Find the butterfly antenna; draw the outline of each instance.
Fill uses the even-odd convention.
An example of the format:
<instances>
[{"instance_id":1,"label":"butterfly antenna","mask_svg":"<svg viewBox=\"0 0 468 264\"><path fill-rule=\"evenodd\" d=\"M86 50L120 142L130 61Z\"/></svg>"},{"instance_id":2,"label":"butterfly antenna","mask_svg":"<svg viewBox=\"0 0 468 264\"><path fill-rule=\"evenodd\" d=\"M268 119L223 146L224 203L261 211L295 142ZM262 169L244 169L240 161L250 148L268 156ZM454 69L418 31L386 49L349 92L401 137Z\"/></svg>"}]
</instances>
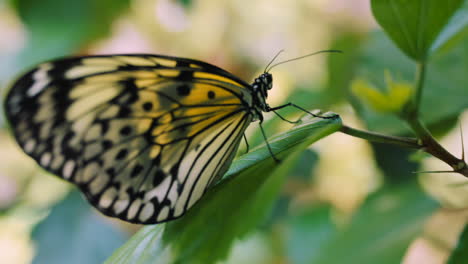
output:
<instances>
[{"instance_id":1,"label":"butterfly antenna","mask_svg":"<svg viewBox=\"0 0 468 264\"><path fill-rule=\"evenodd\" d=\"M323 50L321 51L320 51L305 55L291 59L286 60L273 65L269 69L268 66L265 70L265 72L268 72L273 68L279 65L289 62L297 60L308 57L314 55L322 53L342 53L342 51L338 50ZM270 61L270 63L269 66L271 63ZM276 59L276 56L275 57Z\"/></svg>"},{"instance_id":2,"label":"butterfly antenna","mask_svg":"<svg viewBox=\"0 0 468 264\"><path fill-rule=\"evenodd\" d=\"M274 61L284 50L285 49L283 49L279 51L267 65L265 68L264 73L266 73L268 68Z\"/></svg>"}]
</instances>

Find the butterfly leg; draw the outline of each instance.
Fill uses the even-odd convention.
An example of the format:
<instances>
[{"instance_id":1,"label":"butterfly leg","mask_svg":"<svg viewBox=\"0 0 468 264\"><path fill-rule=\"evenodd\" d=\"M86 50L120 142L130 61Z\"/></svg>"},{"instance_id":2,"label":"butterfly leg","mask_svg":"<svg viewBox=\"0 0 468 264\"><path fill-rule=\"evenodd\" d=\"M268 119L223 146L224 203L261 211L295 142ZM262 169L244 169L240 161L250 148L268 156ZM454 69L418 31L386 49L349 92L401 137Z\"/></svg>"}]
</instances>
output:
<instances>
[{"instance_id":1,"label":"butterfly leg","mask_svg":"<svg viewBox=\"0 0 468 264\"><path fill-rule=\"evenodd\" d=\"M280 161L274 154L269 143L268 142L265 132L262 125L262 122L259 123L261 131L263 136L268 149L270 153L272 158L273 158L275 162L279 163Z\"/></svg>"},{"instance_id":2,"label":"butterfly leg","mask_svg":"<svg viewBox=\"0 0 468 264\"><path fill-rule=\"evenodd\" d=\"M248 153L249 151L249 142L248 144L247 138L244 132L243 137L246 145L246 149L245 153Z\"/></svg>"},{"instance_id":3,"label":"butterfly leg","mask_svg":"<svg viewBox=\"0 0 468 264\"><path fill-rule=\"evenodd\" d=\"M336 114L332 116L323 116L314 114L311 112L293 103L289 103L276 107L269 108L268 111L272 111L274 112L276 110L281 109L285 107L291 106L303 111L315 117L326 119L334 119L340 116Z\"/></svg>"},{"instance_id":4,"label":"butterfly leg","mask_svg":"<svg viewBox=\"0 0 468 264\"><path fill-rule=\"evenodd\" d=\"M278 117L284 121L289 122L287 123L295 124L299 123L300 120L292 121L286 119L274 110L271 110L272 112L278 116Z\"/></svg>"}]
</instances>

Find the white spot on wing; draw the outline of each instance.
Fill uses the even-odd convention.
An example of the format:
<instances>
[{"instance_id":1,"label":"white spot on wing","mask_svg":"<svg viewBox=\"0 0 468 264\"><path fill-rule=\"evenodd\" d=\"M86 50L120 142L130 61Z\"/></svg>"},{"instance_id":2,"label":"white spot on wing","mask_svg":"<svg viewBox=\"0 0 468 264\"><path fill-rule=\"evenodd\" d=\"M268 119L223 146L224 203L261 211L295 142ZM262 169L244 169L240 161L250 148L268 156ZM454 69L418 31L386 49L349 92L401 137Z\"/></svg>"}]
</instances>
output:
<instances>
[{"instance_id":1,"label":"white spot on wing","mask_svg":"<svg viewBox=\"0 0 468 264\"><path fill-rule=\"evenodd\" d=\"M62 174L65 179L69 179L71 176L75 167L75 162L71 160L70 160L65 163L63 168L63 172Z\"/></svg>"},{"instance_id":2,"label":"white spot on wing","mask_svg":"<svg viewBox=\"0 0 468 264\"><path fill-rule=\"evenodd\" d=\"M116 196L117 194L117 192L115 188L110 188L106 190L101 197L99 202L99 206L102 208L107 208L109 207Z\"/></svg>"},{"instance_id":3,"label":"white spot on wing","mask_svg":"<svg viewBox=\"0 0 468 264\"><path fill-rule=\"evenodd\" d=\"M79 182L88 182L94 177L97 175L100 169L100 167L98 163L96 162L95 162L87 164L77 175L77 179L75 179ZM93 183L96 184L98 183Z\"/></svg>"},{"instance_id":4,"label":"white spot on wing","mask_svg":"<svg viewBox=\"0 0 468 264\"><path fill-rule=\"evenodd\" d=\"M129 203L128 197L125 193L124 197L119 197L119 200L115 202L114 207L115 214L119 214L121 213L128 207Z\"/></svg>"},{"instance_id":5,"label":"white spot on wing","mask_svg":"<svg viewBox=\"0 0 468 264\"><path fill-rule=\"evenodd\" d=\"M36 144L35 140L31 139L27 141L24 147L24 149L27 153L31 153L33 151Z\"/></svg>"},{"instance_id":6,"label":"white spot on wing","mask_svg":"<svg viewBox=\"0 0 468 264\"><path fill-rule=\"evenodd\" d=\"M49 84L50 80L49 75L48 77L47 73L52 67L52 63L46 63L41 65L40 65L37 70L33 75L33 80L34 82L32 86L28 89L27 94L28 96L32 97L36 95L40 92Z\"/></svg>"},{"instance_id":7,"label":"white spot on wing","mask_svg":"<svg viewBox=\"0 0 468 264\"><path fill-rule=\"evenodd\" d=\"M139 200L135 200L131 205L128 211L127 218L129 219L133 219L136 215L141 205L141 200L137 199Z\"/></svg>"},{"instance_id":8,"label":"white spot on wing","mask_svg":"<svg viewBox=\"0 0 468 264\"><path fill-rule=\"evenodd\" d=\"M153 197L157 197L158 201L161 202L168 191L169 186L171 182L171 178L170 176L166 176L162 183L157 186L151 190L145 193L144 200L147 201L151 200Z\"/></svg>"},{"instance_id":9,"label":"white spot on wing","mask_svg":"<svg viewBox=\"0 0 468 264\"><path fill-rule=\"evenodd\" d=\"M99 90L95 92L90 96L82 97L78 100L73 103L67 110L66 115L66 119L73 120L88 112L92 113L95 108L104 105L113 98L117 96L121 91L123 87L116 85L110 85L107 87Z\"/></svg>"},{"instance_id":10,"label":"white spot on wing","mask_svg":"<svg viewBox=\"0 0 468 264\"><path fill-rule=\"evenodd\" d=\"M41 165L46 167L50 164L52 157L51 153L47 152L48 153L44 153L41 157L40 162Z\"/></svg>"},{"instance_id":11,"label":"white spot on wing","mask_svg":"<svg viewBox=\"0 0 468 264\"><path fill-rule=\"evenodd\" d=\"M168 197L166 197L170 200L171 204L171 207L173 207L176 203L178 196L177 187L178 187L176 183L174 183L171 188L171 189L168 194Z\"/></svg>"},{"instance_id":12,"label":"white spot on wing","mask_svg":"<svg viewBox=\"0 0 468 264\"><path fill-rule=\"evenodd\" d=\"M109 72L117 70L117 66L115 65L79 65L81 66L76 66L72 68L65 73L65 77L69 79L79 78L93 74L95 74Z\"/></svg>"},{"instance_id":13,"label":"white spot on wing","mask_svg":"<svg viewBox=\"0 0 468 264\"><path fill-rule=\"evenodd\" d=\"M155 66L155 63L152 61L141 57L133 56L116 56L118 57L114 57L117 59L124 62L124 63L135 66Z\"/></svg>"},{"instance_id":14,"label":"white spot on wing","mask_svg":"<svg viewBox=\"0 0 468 264\"><path fill-rule=\"evenodd\" d=\"M101 136L102 136L102 126L99 124L94 124L86 131L85 138L84 138L86 142L88 142L98 138Z\"/></svg>"},{"instance_id":15,"label":"white spot on wing","mask_svg":"<svg viewBox=\"0 0 468 264\"><path fill-rule=\"evenodd\" d=\"M90 184L90 190L91 194L97 194L103 190L106 185L109 181L110 180L108 175L104 174L100 174L95 177L95 178Z\"/></svg>"},{"instance_id":16,"label":"white spot on wing","mask_svg":"<svg viewBox=\"0 0 468 264\"><path fill-rule=\"evenodd\" d=\"M62 164L63 164L64 158L64 157L60 155L60 152L57 157L57 154L53 155L55 156L50 166L53 170L55 170L59 169Z\"/></svg>"},{"instance_id":17,"label":"white spot on wing","mask_svg":"<svg viewBox=\"0 0 468 264\"><path fill-rule=\"evenodd\" d=\"M170 207L166 206L162 208L159 213L157 219L158 222L166 220L169 214L169 208Z\"/></svg>"},{"instance_id":18,"label":"white spot on wing","mask_svg":"<svg viewBox=\"0 0 468 264\"><path fill-rule=\"evenodd\" d=\"M142 222L147 221L153 214L155 210L154 209L154 205L151 203L146 203L140 213L139 217Z\"/></svg>"}]
</instances>

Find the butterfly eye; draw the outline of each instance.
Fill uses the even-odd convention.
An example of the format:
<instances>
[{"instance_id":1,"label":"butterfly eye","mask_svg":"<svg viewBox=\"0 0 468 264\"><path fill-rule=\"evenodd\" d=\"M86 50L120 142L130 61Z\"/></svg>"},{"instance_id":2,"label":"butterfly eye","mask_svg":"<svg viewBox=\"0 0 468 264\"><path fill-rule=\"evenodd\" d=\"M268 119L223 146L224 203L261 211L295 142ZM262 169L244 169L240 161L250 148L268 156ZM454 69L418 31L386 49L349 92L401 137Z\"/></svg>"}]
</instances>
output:
<instances>
[{"instance_id":1,"label":"butterfly eye","mask_svg":"<svg viewBox=\"0 0 468 264\"><path fill-rule=\"evenodd\" d=\"M261 77L263 82L266 86L269 91L272 87L272 75L268 73L263 73Z\"/></svg>"}]
</instances>

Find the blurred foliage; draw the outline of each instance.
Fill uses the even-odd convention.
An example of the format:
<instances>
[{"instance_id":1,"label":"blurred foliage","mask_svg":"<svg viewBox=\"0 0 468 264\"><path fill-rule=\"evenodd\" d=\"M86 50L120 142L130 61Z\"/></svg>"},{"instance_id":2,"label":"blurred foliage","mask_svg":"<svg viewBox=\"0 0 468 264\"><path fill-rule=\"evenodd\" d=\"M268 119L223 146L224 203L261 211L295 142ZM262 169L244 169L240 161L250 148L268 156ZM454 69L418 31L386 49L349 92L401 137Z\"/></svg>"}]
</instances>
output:
<instances>
[{"instance_id":1,"label":"blurred foliage","mask_svg":"<svg viewBox=\"0 0 468 264\"><path fill-rule=\"evenodd\" d=\"M467 224L464 229L460 236L459 240L455 249L448 262L448 264L457 264L466 262L468 259L468 224Z\"/></svg>"},{"instance_id":2,"label":"blurred foliage","mask_svg":"<svg viewBox=\"0 0 468 264\"><path fill-rule=\"evenodd\" d=\"M417 182L413 180L405 185L401 185L383 189L371 195L354 215L349 223L343 227L339 227L331 220L331 209L327 206L312 208L291 218L289 225L290 231L288 243L288 252L294 264L306 263L311 264L345 263L349 264L372 263L392 264L400 262L404 255L408 246L422 230L421 222L429 216L439 207L437 203L426 195L418 186Z\"/></svg>"},{"instance_id":3,"label":"blurred foliage","mask_svg":"<svg viewBox=\"0 0 468 264\"><path fill-rule=\"evenodd\" d=\"M451 119L468 107L468 101L464 98L468 91L468 75L464 74L468 69L468 36L459 42L462 42L445 53L435 55L428 69L426 85L424 90L421 111L421 115L424 121L430 126L447 119ZM359 65L358 76L374 83L376 88L384 92L386 87L385 83L384 72L389 71L395 79L411 82L414 74L414 64L406 57L394 46L388 40L382 32L374 32L365 47ZM368 106L361 103L362 100L353 100L354 106L366 123L369 129L375 131L382 131L393 134L409 134L407 126L395 116L391 115L383 115L375 112ZM444 106L434 109L434 105L439 105Z\"/></svg>"},{"instance_id":4,"label":"blurred foliage","mask_svg":"<svg viewBox=\"0 0 468 264\"><path fill-rule=\"evenodd\" d=\"M190 8L191 7L193 3L192 4L192 0L177 0L177 2L178 2L183 6L187 8Z\"/></svg>"},{"instance_id":5,"label":"blurred foliage","mask_svg":"<svg viewBox=\"0 0 468 264\"><path fill-rule=\"evenodd\" d=\"M287 58L322 49L341 49L344 54L322 54L273 69L275 85L268 99L271 105L293 102L307 109L332 109L346 117L356 113L367 129L395 135L411 135L411 131L395 114L408 98L413 83L415 62L430 58L422 104L422 118L436 136L442 137L454 128L460 115L468 106L468 0L430 1L421 0L303 1L295 2L273 1L109 0L59 1L10 0L0 4L0 28L4 37L0 41L0 87L3 91L14 75L41 61L61 56L132 50L198 58L225 68L239 76L252 78L260 72L278 50L286 49ZM279 155L284 162L272 163L256 122L248 132L251 152L239 156L222 182L208 192L197 205L182 218L166 224L144 227L107 259L107 263L213 263L227 257L227 263L245 263L252 251L268 252L279 263L401 263L413 242L424 233L425 225L439 205L419 187L414 172L421 167L421 159L409 160L410 151L393 146L372 144L373 154L367 159L376 163L356 170L368 171L377 164L385 178L381 186L368 185L369 197L362 197L362 204L350 212L339 211L343 206L334 202L325 202L319 182L321 178L330 177L332 172L319 172L315 169L321 161L321 150L304 150L308 145L336 131L340 124L331 120L309 121L295 128L271 115L266 115L264 126L269 136L269 141L275 150L285 150ZM36 246L35 263L101 263L127 238L111 222L103 220L75 191L51 208L51 213L35 226L31 236ZM32 163L25 158L17 161L13 152L2 136L0 158L6 161L0 168L0 200L25 183L22 163ZM463 263L467 258L467 232L465 227L449 263ZM301 113L296 109L288 108L279 111L286 119L297 120ZM341 152L350 153L350 145L344 145L334 150L339 158L354 161L354 155L340 156ZM0 216L0 220L10 218L22 221L28 216L14 215L9 211L22 211L15 207ZM364 20L372 12L383 31L372 29L373 20ZM354 191L339 185L333 195L344 195ZM33 193L47 193L52 186L39 185ZM355 172L351 171L345 177L356 179ZM361 89L351 89L360 80ZM393 77L391 83L385 76L386 72ZM338 159L332 166L341 166Z\"/></svg>"},{"instance_id":6,"label":"blurred foliage","mask_svg":"<svg viewBox=\"0 0 468 264\"><path fill-rule=\"evenodd\" d=\"M401 0L372 0L372 10L375 18L400 49L408 56L418 61L425 61L433 43L452 16L462 4L464 0L449 0L442 2L435 0L415 0L411 1Z\"/></svg>"},{"instance_id":7,"label":"blurred foliage","mask_svg":"<svg viewBox=\"0 0 468 264\"><path fill-rule=\"evenodd\" d=\"M78 52L91 42L104 37L109 34L112 23L120 14L128 9L129 5L129 0L102 0L96 1L92 0L72 1L48 0L41 1L29 0L10 0L12 4L28 31L28 40L27 45L19 56L20 68L29 67L35 64L50 58L64 56Z\"/></svg>"},{"instance_id":8,"label":"blurred foliage","mask_svg":"<svg viewBox=\"0 0 468 264\"><path fill-rule=\"evenodd\" d=\"M79 192L73 191L62 201L53 207L47 218L35 227L32 233L32 237L36 245L36 255L33 261L36 264L46 263L51 264L57 264L68 263L72 264L87 263L101 263L116 249L124 243L127 238L121 231L105 222L104 219L98 216L96 211L90 207Z\"/></svg>"},{"instance_id":9,"label":"blurred foliage","mask_svg":"<svg viewBox=\"0 0 468 264\"><path fill-rule=\"evenodd\" d=\"M444 29L439 35L432 45L431 52L442 52L450 48L458 43L464 37L468 34L468 1L464 0L462 5L448 22Z\"/></svg>"},{"instance_id":10,"label":"blurred foliage","mask_svg":"<svg viewBox=\"0 0 468 264\"><path fill-rule=\"evenodd\" d=\"M376 162L380 169L382 170L385 181L386 184L393 185L400 184L404 184L414 179L415 173L419 168L419 163L414 161L409 158L412 152L412 151L395 146L386 144L373 143L371 145L374 151L375 155Z\"/></svg>"},{"instance_id":11,"label":"blurred foliage","mask_svg":"<svg viewBox=\"0 0 468 264\"><path fill-rule=\"evenodd\" d=\"M393 113L398 115L402 110L406 103L410 100L413 87L409 82L397 82L393 81L389 73L385 71L386 75L386 91L382 92L377 89L371 84L364 80L358 79L354 80L351 85L351 89L353 94L358 97L375 112L380 113Z\"/></svg>"},{"instance_id":12,"label":"blurred foliage","mask_svg":"<svg viewBox=\"0 0 468 264\"><path fill-rule=\"evenodd\" d=\"M327 82L325 88L326 92L320 94L322 98L316 98L311 96L309 97L315 99L310 103L310 106L321 107L328 107L332 104L336 104L345 101L348 97L348 88L356 73L356 68L363 43L365 42L365 37L362 33L350 31L339 34L337 34L331 42L331 49L338 49L344 51L340 56L327 56Z\"/></svg>"}]
</instances>

